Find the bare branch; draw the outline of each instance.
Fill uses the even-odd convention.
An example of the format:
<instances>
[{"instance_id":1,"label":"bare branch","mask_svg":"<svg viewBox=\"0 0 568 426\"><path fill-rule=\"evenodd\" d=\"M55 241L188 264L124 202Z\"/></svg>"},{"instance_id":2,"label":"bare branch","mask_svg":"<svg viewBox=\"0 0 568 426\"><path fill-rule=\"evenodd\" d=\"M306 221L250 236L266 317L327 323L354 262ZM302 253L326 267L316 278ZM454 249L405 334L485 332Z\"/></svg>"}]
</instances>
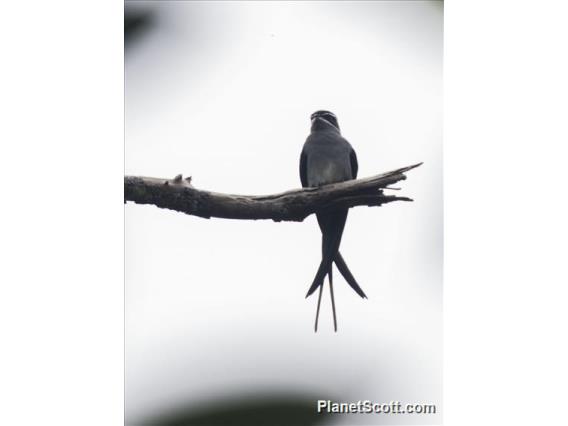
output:
<instances>
[{"instance_id":1,"label":"bare branch","mask_svg":"<svg viewBox=\"0 0 568 426\"><path fill-rule=\"evenodd\" d=\"M213 217L235 219L270 219L276 221L301 221L311 214L340 207L377 206L395 201L413 201L409 198L383 194L383 191L390 185L406 179L406 172L421 165L421 163L375 176L312 188L297 189L282 193L262 196L256 196L225 194L196 189L191 184L191 178L182 179L181 174L172 179L131 176L124 176L124 193L125 201L132 201L139 204L150 204L180 212L205 218Z\"/></svg>"}]
</instances>

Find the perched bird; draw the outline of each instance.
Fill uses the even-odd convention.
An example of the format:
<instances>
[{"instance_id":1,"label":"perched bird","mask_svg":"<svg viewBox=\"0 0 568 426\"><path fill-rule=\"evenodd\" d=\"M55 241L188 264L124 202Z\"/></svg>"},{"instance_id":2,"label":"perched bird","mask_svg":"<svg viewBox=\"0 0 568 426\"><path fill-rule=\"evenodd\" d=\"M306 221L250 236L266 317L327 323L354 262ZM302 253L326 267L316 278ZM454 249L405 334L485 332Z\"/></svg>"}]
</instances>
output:
<instances>
[{"instance_id":1,"label":"perched bird","mask_svg":"<svg viewBox=\"0 0 568 426\"><path fill-rule=\"evenodd\" d=\"M322 185L357 179L358 165L356 153L347 140L342 137L336 115L328 111L321 110L314 112L311 116L311 132L304 145L300 158L300 178L303 187L317 187ZM350 271L339 251L339 247L348 212L347 207L333 211L317 213L317 218L322 234L322 259L313 282L308 291L306 298L312 294L319 286L319 292L315 323L315 331L317 332L319 313L325 276L328 274L333 313L334 328L337 332L337 322L333 289L332 268L333 261L352 289L363 298L367 298Z\"/></svg>"}]
</instances>

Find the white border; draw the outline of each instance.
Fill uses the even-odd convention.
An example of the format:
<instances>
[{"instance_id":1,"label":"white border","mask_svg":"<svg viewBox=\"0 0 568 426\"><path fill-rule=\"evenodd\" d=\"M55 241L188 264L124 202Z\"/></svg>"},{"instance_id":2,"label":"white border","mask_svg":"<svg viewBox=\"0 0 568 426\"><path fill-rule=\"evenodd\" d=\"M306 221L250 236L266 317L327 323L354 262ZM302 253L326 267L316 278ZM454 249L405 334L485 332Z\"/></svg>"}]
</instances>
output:
<instances>
[{"instance_id":1,"label":"white border","mask_svg":"<svg viewBox=\"0 0 568 426\"><path fill-rule=\"evenodd\" d=\"M563 2L450 1L445 4L445 53L444 74L445 96L444 184L445 188L444 379L444 421L446 425L525 424L568 424L566 405L567 315L566 228L566 157L568 109L568 82L566 6Z\"/></svg>"},{"instance_id":2,"label":"white border","mask_svg":"<svg viewBox=\"0 0 568 426\"><path fill-rule=\"evenodd\" d=\"M566 5L562 2L450 2L445 5L445 240L445 424L452 425L503 424L566 424L566 300L566 181L567 106ZM122 4L114 2L81 3L28 1L6 3L2 11L1 136L0 172L3 184L0 320L2 331L0 424L122 425L123 396L122 187Z\"/></svg>"},{"instance_id":3,"label":"white border","mask_svg":"<svg viewBox=\"0 0 568 426\"><path fill-rule=\"evenodd\" d=\"M3 64L0 73L0 123L2 196L0 288L0 337L0 425L77 425L110 426L123 424L123 216L122 193L123 159L123 5L119 2L28 1L2 3L0 37Z\"/></svg>"}]
</instances>

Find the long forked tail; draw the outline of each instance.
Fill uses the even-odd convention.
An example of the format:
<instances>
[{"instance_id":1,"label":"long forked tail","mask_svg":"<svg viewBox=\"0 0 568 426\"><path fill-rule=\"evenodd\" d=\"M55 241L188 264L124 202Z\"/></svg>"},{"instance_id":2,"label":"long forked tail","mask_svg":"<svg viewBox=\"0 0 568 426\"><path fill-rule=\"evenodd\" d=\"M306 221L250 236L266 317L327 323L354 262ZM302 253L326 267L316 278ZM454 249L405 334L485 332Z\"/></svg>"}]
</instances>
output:
<instances>
[{"instance_id":1,"label":"long forked tail","mask_svg":"<svg viewBox=\"0 0 568 426\"><path fill-rule=\"evenodd\" d=\"M318 287L323 285L325 277L329 272L338 251L347 216L347 209L342 211L325 214L318 214L318 219L322 232L322 259L315 277L306 295L307 299Z\"/></svg>"},{"instance_id":2,"label":"long forked tail","mask_svg":"<svg viewBox=\"0 0 568 426\"><path fill-rule=\"evenodd\" d=\"M318 324L320 308L322 296L323 285L321 285L319 291L318 302L317 306L315 322L315 330L313 331L317 332L318 328Z\"/></svg>"},{"instance_id":3,"label":"long forked tail","mask_svg":"<svg viewBox=\"0 0 568 426\"><path fill-rule=\"evenodd\" d=\"M335 305L334 296L333 286L332 277L332 268L331 265L328 274L330 289L333 315L334 327L334 331L337 332L337 321Z\"/></svg>"},{"instance_id":4,"label":"long forked tail","mask_svg":"<svg viewBox=\"0 0 568 426\"><path fill-rule=\"evenodd\" d=\"M337 332L337 319L335 305L334 294L333 290L332 267L330 267L328 274L330 289L333 315L334 327L335 332ZM315 332L317 332L318 328L319 315L321 303L323 288L323 283L319 288L318 302L317 306L315 322Z\"/></svg>"},{"instance_id":5,"label":"long forked tail","mask_svg":"<svg viewBox=\"0 0 568 426\"><path fill-rule=\"evenodd\" d=\"M354 277L347 266L340 252L338 251L336 256L334 260L339 271L343 276L347 282L356 293L363 298L367 298L366 295L358 284Z\"/></svg>"}]
</instances>

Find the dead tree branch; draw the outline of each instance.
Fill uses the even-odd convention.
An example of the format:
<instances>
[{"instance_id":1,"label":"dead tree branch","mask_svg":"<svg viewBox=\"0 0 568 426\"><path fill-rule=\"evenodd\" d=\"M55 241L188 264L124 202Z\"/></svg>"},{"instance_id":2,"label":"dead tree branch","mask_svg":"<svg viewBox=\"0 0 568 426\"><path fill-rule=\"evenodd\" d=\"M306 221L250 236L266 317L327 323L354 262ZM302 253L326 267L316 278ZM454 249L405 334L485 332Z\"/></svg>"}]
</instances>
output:
<instances>
[{"instance_id":1,"label":"dead tree branch","mask_svg":"<svg viewBox=\"0 0 568 426\"><path fill-rule=\"evenodd\" d=\"M124 176L124 201L132 201L139 204L147 204L205 218L215 217L219 218L256 220L261 219L271 219L275 221L302 221L311 214L340 207L377 206L395 201L413 201L410 198L384 194L384 190L390 185L406 179L406 172L421 165L421 163L375 176L312 188L297 189L277 194L262 196L255 196L224 194L195 189L191 184L191 177L184 180L180 174L173 179L166 179L132 176Z\"/></svg>"}]
</instances>

